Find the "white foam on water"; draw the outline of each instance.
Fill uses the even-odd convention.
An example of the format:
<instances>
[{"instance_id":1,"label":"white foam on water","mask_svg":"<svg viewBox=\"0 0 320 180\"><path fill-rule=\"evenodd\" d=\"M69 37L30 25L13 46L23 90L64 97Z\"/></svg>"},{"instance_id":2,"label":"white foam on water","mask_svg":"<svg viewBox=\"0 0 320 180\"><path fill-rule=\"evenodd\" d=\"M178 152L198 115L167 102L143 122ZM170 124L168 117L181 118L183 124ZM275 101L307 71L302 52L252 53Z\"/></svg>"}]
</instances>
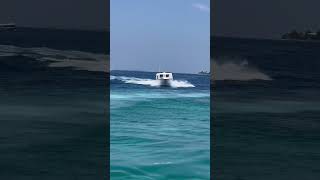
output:
<instances>
[{"instance_id":1,"label":"white foam on water","mask_svg":"<svg viewBox=\"0 0 320 180\"><path fill-rule=\"evenodd\" d=\"M155 87L160 86L160 82L158 80L150 79L146 79L133 77L119 76L110 76L110 80L119 80L125 83L133 84L144 85ZM170 82L170 86L174 88L188 88L195 87L194 85L187 81L183 80L173 80Z\"/></svg>"},{"instance_id":2,"label":"white foam on water","mask_svg":"<svg viewBox=\"0 0 320 180\"><path fill-rule=\"evenodd\" d=\"M0 56L13 56L20 55L32 58L36 60L48 62L50 67L71 67L77 70L97 71L102 72L109 72L109 56L105 54L93 53L80 51L68 50L61 50L53 49L45 47L40 47L26 48L9 45L0 45Z\"/></svg>"},{"instance_id":3,"label":"white foam on water","mask_svg":"<svg viewBox=\"0 0 320 180\"><path fill-rule=\"evenodd\" d=\"M168 162L170 161L166 162L154 162L153 165L165 165L172 164L172 162Z\"/></svg>"},{"instance_id":4,"label":"white foam on water","mask_svg":"<svg viewBox=\"0 0 320 180\"><path fill-rule=\"evenodd\" d=\"M115 80L116 78L116 76L114 76L110 75L110 80Z\"/></svg>"},{"instance_id":5,"label":"white foam on water","mask_svg":"<svg viewBox=\"0 0 320 180\"><path fill-rule=\"evenodd\" d=\"M176 95L179 97L186 97L195 98L210 97L210 92L205 92L203 93L186 93Z\"/></svg>"},{"instance_id":6,"label":"white foam on water","mask_svg":"<svg viewBox=\"0 0 320 180\"><path fill-rule=\"evenodd\" d=\"M241 81L258 80L264 80L268 81L272 80L272 78L255 67L249 66L249 64L247 60L240 60L234 59L222 58L222 63L221 61L217 62L215 59L211 60L213 67L212 73L213 79L218 80L237 80Z\"/></svg>"},{"instance_id":7,"label":"white foam on water","mask_svg":"<svg viewBox=\"0 0 320 180\"><path fill-rule=\"evenodd\" d=\"M96 71L103 72L107 72L108 68L108 65L105 63L98 61L79 60L74 60L71 59L67 60L56 60L56 61L49 64L49 67L72 67L78 70Z\"/></svg>"},{"instance_id":8,"label":"white foam on water","mask_svg":"<svg viewBox=\"0 0 320 180\"><path fill-rule=\"evenodd\" d=\"M177 88L181 87L188 88L195 87L195 86L187 81L181 80L172 80L170 86L171 84L171 87Z\"/></svg>"}]
</instances>

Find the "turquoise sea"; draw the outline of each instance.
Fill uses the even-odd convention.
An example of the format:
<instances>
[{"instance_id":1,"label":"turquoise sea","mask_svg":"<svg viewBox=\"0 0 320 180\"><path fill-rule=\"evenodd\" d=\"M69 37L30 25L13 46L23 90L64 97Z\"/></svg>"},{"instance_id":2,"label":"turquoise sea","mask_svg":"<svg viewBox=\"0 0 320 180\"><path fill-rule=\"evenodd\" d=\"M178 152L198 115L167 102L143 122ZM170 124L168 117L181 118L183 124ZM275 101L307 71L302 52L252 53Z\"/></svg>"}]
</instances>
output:
<instances>
[{"instance_id":1,"label":"turquoise sea","mask_svg":"<svg viewBox=\"0 0 320 180\"><path fill-rule=\"evenodd\" d=\"M122 71L112 71L110 79L111 84L110 107L111 119L110 150L111 180L137 179L141 180L148 179L155 179L159 180L166 179L184 180L189 179L210 179L210 106L210 81L209 76L192 74L174 74L174 81L171 87L158 87L154 78L156 73L152 72Z\"/></svg>"}]
</instances>

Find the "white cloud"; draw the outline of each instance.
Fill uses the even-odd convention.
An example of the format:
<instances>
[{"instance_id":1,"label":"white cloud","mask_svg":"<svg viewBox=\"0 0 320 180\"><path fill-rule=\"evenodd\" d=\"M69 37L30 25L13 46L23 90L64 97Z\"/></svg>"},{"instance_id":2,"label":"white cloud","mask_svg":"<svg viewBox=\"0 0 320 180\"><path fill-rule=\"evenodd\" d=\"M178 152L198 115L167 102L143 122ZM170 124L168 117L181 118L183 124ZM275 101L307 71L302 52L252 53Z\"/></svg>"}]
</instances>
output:
<instances>
[{"instance_id":1,"label":"white cloud","mask_svg":"<svg viewBox=\"0 0 320 180\"><path fill-rule=\"evenodd\" d=\"M197 9L202 11L209 12L210 12L210 7L207 6L207 5L199 3L193 3L192 6Z\"/></svg>"}]
</instances>

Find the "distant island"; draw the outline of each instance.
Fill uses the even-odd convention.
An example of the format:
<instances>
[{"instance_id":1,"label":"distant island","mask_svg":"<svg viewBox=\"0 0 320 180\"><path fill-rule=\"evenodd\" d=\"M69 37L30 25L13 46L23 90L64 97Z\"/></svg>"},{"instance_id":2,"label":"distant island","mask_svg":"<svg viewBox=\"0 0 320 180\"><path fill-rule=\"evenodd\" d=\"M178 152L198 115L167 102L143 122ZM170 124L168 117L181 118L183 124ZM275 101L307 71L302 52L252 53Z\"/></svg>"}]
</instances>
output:
<instances>
[{"instance_id":1,"label":"distant island","mask_svg":"<svg viewBox=\"0 0 320 180\"><path fill-rule=\"evenodd\" d=\"M291 40L320 40L320 30L316 32L315 32L308 30L304 32L299 32L295 30L294 30L290 32L283 35L282 34L282 39Z\"/></svg>"}]
</instances>

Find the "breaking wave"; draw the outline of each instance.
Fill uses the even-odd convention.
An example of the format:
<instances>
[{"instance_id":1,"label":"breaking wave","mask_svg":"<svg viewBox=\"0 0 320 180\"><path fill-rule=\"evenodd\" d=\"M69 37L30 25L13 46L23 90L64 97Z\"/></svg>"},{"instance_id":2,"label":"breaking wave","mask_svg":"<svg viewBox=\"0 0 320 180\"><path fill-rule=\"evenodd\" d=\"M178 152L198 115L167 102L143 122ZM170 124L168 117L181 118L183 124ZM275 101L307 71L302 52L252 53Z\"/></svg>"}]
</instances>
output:
<instances>
[{"instance_id":1,"label":"breaking wave","mask_svg":"<svg viewBox=\"0 0 320 180\"><path fill-rule=\"evenodd\" d=\"M151 79L146 79L133 77L119 76L110 76L110 80L117 80L121 81L125 83L132 84L145 85L155 87L160 86L160 85L159 81ZM194 85L187 81L183 80L173 80L170 82L170 86L174 88L188 88L195 87Z\"/></svg>"},{"instance_id":2,"label":"breaking wave","mask_svg":"<svg viewBox=\"0 0 320 180\"><path fill-rule=\"evenodd\" d=\"M222 59L222 63L221 61L218 62L214 59L210 61L213 62L213 73L212 75L215 80L237 80L241 81L258 80L264 80L268 81L273 79L272 78L258 69L249 65L248 61L245 60L235 61L230 60L226 59Z\"/></svg>"}]
</instances>

